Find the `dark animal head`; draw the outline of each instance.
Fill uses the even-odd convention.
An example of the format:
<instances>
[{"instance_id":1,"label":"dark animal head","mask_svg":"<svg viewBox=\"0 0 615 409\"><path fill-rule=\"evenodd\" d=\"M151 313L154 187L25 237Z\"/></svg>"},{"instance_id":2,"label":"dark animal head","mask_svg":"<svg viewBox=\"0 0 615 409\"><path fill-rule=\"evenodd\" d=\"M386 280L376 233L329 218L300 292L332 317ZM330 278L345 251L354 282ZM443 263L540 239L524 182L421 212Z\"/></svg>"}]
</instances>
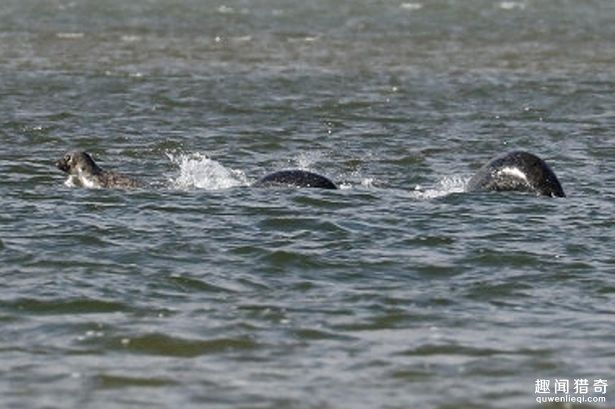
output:
<instances>
[{"instance_id":1,"label":"dark animal head","mask_svg":"<svg viewBox=\"0 0 615 409\"><path fill-rule=\"evenodd\" d=\"M71 151L64 155L64 157L56 162L56 167L66 173L77 176L85 174L90 175L95 175L101 173L102 171L96 164L89 154L83 151Z\"/></svg>"}]
</instances>

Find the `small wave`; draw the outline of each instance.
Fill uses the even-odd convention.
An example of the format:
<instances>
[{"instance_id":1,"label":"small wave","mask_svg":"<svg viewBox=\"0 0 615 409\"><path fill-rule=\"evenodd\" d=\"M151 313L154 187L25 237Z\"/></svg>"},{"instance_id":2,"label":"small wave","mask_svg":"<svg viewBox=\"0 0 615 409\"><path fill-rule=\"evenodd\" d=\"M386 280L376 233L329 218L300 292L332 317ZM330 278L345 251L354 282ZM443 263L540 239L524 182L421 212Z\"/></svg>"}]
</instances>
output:
<instances>
[{"instance_id":1,"label":"small wave","mask_svg":"<svg viewBox=\"0 0 615 409\"><path fill-rule=\"evenodd\" d=\"M123 42L129 42L129 43L141 41L142 39L142 37L137 35L122 35L119 39Z\"/></svg>"},{"instance_id":2,"label":"small wave","mask_svg":"<svg viewBox=\"0 0 615 409\"><path fill-rule=\"evenodd\" d=\"M57 34L56 32L56 37L62 39L70 39L72 40L81 39L84 37L84 33L78 32L58 32Z\"/></svg>"},{"instance_id":3,"label":"small wave","mask_svg":"<svg viewBox=\"0 0 615 409\"><path fill-rule=\"evenodd\" d=\"M233 14L235 13L235 9L231 7L224 5L222 5L217 8L217 12L221 14Z\"/></svg>"},{"instance_id":4,"label":"small wave","mask_svg":"<svg viewBox=\"0 0 615 409\"><path fill-rule=\"evenodd\" d=\"M524 2L510 1L502 1L499 5L501 9L506 10L512 10L516 9L520 10L524 10L526 6Z\"/></svg>"},{"instance_id":5,"label":"small wave","mask_svg":"<svg viewBox=\"0 0 615 409\"><path fill-rule=\"evenodd\" d=\"M374 178L370 177L366 177L361 179L358 183L352 182L342 182L338 184L338 188L342 190L347 190L352 189L357 186L366 189L371 189L376 188L380 185Z\"/></svg>"},{"instance_id":6,"label":"small wave","mask_svg":"<svg viewBox=\"0 0 615 409\"><path fill-rule=\"evenodd\" d=\"M179 167L179 176L170 179L171 186L178 189L187 189L194 188L210 190L217 190L240 186L248 185L249 183L243 171L227 168L218 162L200 153L184 154L179 154L167 153L168 158Z\"/></svg>"},{"instance_id":7,"label":"small wave","mask_svg":"<svg viewBox=\"0 0 615 409\"><path fill-rule=\"evenodd\" d=\"M467 184L470 179L469 177L457 176L448 176L439 181L436 185L430 188L424 188L419 185L416 186L414 191L410 193L414 198L419 199L427 200L441 197L456 193L461 193L465 191Z\"/></svg>"},{"instance_id":8,"label":"small wave","mask_svg":"<svg viewBox=\"0 0 615 409\"><path fill-rule=\"evenodd\" d=\"M413 11L419 10L423 8L423 5L420 3L414 3L408 2L406 3L402 3L400 6L401 8L406 10Z\"/></svg>"}]
</instances>

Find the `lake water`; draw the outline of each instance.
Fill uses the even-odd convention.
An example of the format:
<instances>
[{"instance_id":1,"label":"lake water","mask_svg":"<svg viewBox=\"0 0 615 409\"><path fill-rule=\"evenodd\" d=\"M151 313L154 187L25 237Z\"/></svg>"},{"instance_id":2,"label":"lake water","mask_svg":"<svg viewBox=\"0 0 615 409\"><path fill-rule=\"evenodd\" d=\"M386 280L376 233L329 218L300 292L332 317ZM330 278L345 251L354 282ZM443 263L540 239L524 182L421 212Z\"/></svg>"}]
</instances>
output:
<instances>
[{"instance_id":1,"label":"lake water","mask_svg":"<svg viewBox=\"0 0 615 409\"><path fill-rule=\"evenodd\" d=\"M362 0L223 0L219 1L177 0L4 0L0 12L0 326L0 397L3 408L28 408L537 408L536 380L550 380L552 397L556 380L588 379L590 397L603 396L613 406L612 384L605 395L590 390L597 379L615 382L615 133L615 1ZM552 199L517 193L462 193L470 176L492 156L515 149L529 150L545 159L558 175L568 198ZM145 179L148 187L132 191L71 188L53 162L75 147L91 152L101 166ZM328 176L341 186L341 190L250 188L250 184L270 171L302 167Z\"/></svg>"}]
</instances>

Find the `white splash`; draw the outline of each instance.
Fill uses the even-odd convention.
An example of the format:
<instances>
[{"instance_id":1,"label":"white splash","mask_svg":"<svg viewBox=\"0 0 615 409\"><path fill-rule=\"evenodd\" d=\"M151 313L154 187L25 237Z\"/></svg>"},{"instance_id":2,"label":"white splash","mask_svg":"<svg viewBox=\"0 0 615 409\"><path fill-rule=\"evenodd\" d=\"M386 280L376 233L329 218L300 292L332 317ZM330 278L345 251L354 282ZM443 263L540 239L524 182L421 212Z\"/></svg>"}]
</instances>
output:
<instances>
[{"instance_id":1,"label":"white splash","mask_svg":"<svg viewBox=\"0 0 615 409\"><path fill-rule=\"evenodd\" d=\"M427 200L441 197L456 193L461 193L465 191L467 184L471 177L454 176L450 176L444 178L431 188L424 188L418 184L410 194L414 199Z\"/></svg>"},{"instance_id":2,"label":"white splash","mask_svg":"<svg viewBox=\"0 0 615 409\"><path fill-rule=\"evenodd\" d=\"M69 175L67 179L64 181L64 185L67 187L73 188L74 187L79 187L80 185L78 182L78 178L72 175Z\"/></svg>"},{"instance_id":3,"label":"white splash","mask_svg":"<svg viewBox=\"0 0 615 409\"><path fill-rule=\"evenodd\" d=\"M294 160L298 168L305 170L309 170L314 163L321 159L322 154L318 152L305 152L298 155Z\"/></svg>"},{"instance_id":4,"label":"white splash","mask_svg":"<svg viewBox=\"0 0 615 409\"><path fill-rule=\"evenodd\" d=\"M171 186L178 189L189 189L194 188L210 190L217 190L240 186L248 185L249 183L243 171L227 168L218 162L201 153L183 154L178 154L166 153L171 162L179 166L179 176L170 179Z\"/></svg>"},{"instance_id":5,"label":"white splash","mask_svg":"<svg viewBox=\"0 0 615 409\"><path fill-rule=\"evenodd\" d=\"M136 35L122 35L120 39L123 42L136 42L141 41L142 38L140 36Z\"/></svg>"},{"instance_id":6,"label":"white splash","mask_svg":"<svg viewBox=\"0 0 615 409\"><path fill-rule=\"evenodd\" d=\"M56 37L62 39L70 39L72 40L81 39L84 37L84 33L78 32L58 32L60 33L56 33Z\"/></svg>"},{"instance_id":7,"label":"white splash","mask_svg":"<svg viewBox=\"0 0 615 409\"><path fill-rule=\"evenodd\" d=\"M374 186L375 181L374 178L363 178L361 181L361 186L365 188L373 188Z\"/></svg>"},{"instance_id":8,"label":"white splash","mask_svg":"<svg viewBox=\"0 0 615 409\"><path fill-rule=\"evenodd\" d=\"M354 189L359 187L363 189L378 189L378 181L371 177L360 178L360 181L356 182L339 182L337 185L338 189L343 190L347 190Z\"/></svg>"},{"instance_id":9,"label":"white splash","mask_svg":"<svg viewBox=\"0 0 615 409\"><path fill-rule=\"evenodd\" d=\"M231 7L224 5L222 5L217 8L218 13L223 14L233 14L235 13L235 9Z\"/></svg>"},{"instance_id":10,"label":"white splash","mask_svg":"<svg viewBox=\"0 0 615 409\"><path fill-rule=\"evenodd\" d=\"M515 9L524 10L526 6L525 3L521 2L513 1L503 1L501 2L500 3L500 8L504 10L511 10Z\"/></svg>"},{"instance_id":11,"label":"white splash","mask_svg":"<svg viewBox=\"0 0 615 409\"><path fill-rule=\"evenodd\" d=\"M100 189L101 187L99 183L91 178L92 177L87 177L83 175L80 177L76 175L69 175L67 179L65 180L64 185L67 187L73 188L78 187L82 187L92 189Z\"/></svg>"},{"instance_id":12,"label":"white splash","mask_svg":"<svg viewBox=\"0 0 615 409\"><path fill-rule=\"evenodd\" d=\"M412 11L419 10L423 8L423 5L420 3L403 3L399 6L403 9Z\"/></svg>"}]
</instances>

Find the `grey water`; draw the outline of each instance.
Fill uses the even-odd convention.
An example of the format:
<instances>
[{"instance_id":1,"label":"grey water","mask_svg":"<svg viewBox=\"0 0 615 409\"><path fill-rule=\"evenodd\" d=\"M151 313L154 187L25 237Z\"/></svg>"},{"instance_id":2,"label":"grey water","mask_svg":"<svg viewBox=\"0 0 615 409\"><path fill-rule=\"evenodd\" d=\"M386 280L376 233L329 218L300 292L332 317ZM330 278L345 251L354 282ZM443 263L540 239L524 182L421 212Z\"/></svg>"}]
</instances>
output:
<instances>
[{"instance_id":1,"label":"grey water","mask_svg":"<svg viewBox=\"0 0 615 409\"><path fill-rule=\"evenodd\" d=\"M218 0L45 0L2 0L0 18L0 408L537 408L536 380L579 379L615 381L615 163L615 3L609 0L457 0ZM490 157L518 148L544 157L558 176L568 197L557 200L518 193L463 193L466 181ZM88 189L68 186L53 162L75 147L89 151L101 166L143 179L148 185L138 190ZM342 187L338 190L253 188L249 185L267 172L299 167L327 175ZM589 407L614 405L610 386L604 402Z\"/></svg>"}]
</instances>

